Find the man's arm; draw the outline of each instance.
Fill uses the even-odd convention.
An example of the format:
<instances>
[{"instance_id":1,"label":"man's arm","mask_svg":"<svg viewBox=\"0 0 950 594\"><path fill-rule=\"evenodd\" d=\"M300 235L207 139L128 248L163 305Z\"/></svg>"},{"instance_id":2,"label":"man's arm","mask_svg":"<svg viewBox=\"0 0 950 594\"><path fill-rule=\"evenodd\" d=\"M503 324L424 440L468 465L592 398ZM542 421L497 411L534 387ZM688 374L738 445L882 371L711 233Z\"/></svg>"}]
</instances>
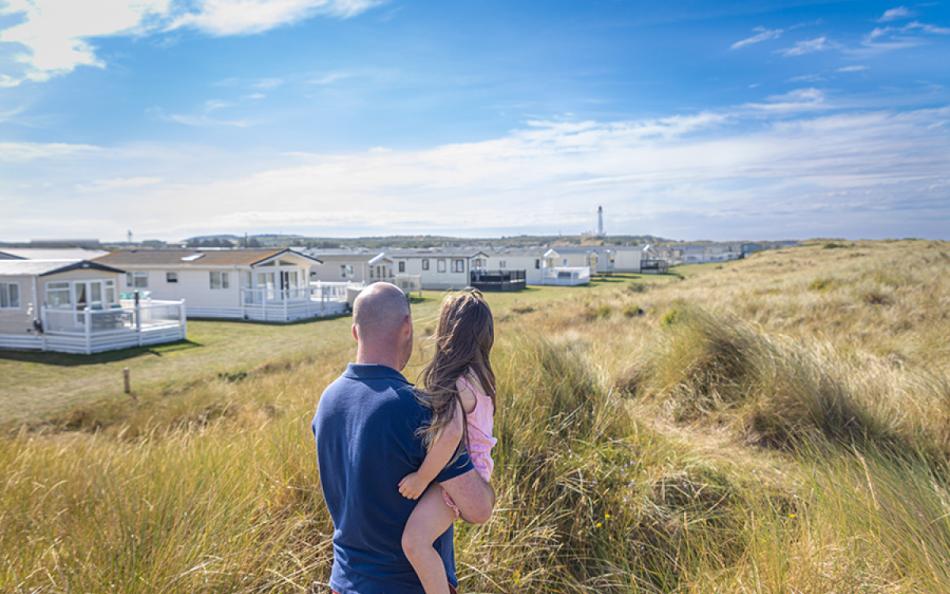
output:
<instances>
[{"instance_id":1,"label":"man's arm","mask_svg":"<svg viewBox=\"0 0 950 594\"><path fill-rule=\"evenodd\" d=\"M495 494L490 485L480 477L474 469L458 476L440 483L458 507L462 518L469 523L482 524L488 521L492 514L495 502Z\"/></svg>"}]
</instances>

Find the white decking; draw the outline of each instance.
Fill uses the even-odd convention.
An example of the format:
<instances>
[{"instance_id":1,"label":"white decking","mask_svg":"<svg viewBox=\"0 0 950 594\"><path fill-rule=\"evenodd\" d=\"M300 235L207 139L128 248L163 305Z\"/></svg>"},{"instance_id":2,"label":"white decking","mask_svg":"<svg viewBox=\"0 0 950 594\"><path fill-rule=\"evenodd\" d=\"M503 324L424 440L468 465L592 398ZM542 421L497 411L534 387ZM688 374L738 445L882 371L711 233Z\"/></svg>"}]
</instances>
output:
<instances>
[{"instance_id":1,"label":"white decking","mask_svg":"<svg viewBox=\"0 0 950 594\"><path fill-rule=\"evenodd\" d=\"M122 301L120 306L98 310L57 309L43 308L41 313L42 329L20 335L0 334L0 348L24 350L35 350L85 354L185 340L186 335L185 306L183 301L159 301L149 300L136 305L130 301Z\"/></svg>"},{"instance_id":2,"label":"white decking","mask_svg":"<svg viewBox=\"0 0 950 594\"><path fill-rule=\"evenodd\" d=\"M590 267L586 266L573 267L563 266L557 267L547 267L543 268L542 273L541 284L546 285L555 285L572 286L590 284Z\"/></svg>"}]
</instances>

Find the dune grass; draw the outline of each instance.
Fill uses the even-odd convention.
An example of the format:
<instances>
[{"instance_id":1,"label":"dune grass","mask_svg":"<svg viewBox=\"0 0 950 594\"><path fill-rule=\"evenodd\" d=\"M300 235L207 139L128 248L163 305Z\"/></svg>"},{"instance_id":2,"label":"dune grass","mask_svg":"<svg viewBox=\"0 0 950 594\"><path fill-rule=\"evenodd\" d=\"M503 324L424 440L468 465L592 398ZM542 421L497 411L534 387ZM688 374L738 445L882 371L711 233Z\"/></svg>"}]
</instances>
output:
<instances>
[{"instance_id":1,"label":"dune grass","mask_svg":"<svg viewBox=\"0 0 950 594\"><path fill-rule=\"evenodd\" d=\"M497 302L498 342L494 356L501 397L497 419L496 514L485 526L461 526L457 533L459 573L464 592L950 592L950 408L946 262L950 245L934 242L856 242L832 249L816 245L765 253L720 267L695 267L671 283L628 279L546 300ZM323 387L338 373L350 355L348 343L312 359L268 361L247 373L218 374L143 395L138 404L124 400L89 404L0 437L0 592L321 592L329 570L331 527L319 490L309 421ZM416 315L420 338L407 375L414 377L429 352L425 331L435 310ZM811 287L815 278L831 279L820 290Z\"/></svg>"}]
</instances>

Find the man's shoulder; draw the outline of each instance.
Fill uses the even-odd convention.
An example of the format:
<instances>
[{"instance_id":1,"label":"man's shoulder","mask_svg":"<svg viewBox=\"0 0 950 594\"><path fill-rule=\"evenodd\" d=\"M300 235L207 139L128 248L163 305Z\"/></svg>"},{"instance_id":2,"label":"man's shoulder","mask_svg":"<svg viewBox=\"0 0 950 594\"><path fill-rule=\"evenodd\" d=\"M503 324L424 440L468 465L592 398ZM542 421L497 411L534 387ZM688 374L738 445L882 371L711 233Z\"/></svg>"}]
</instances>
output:
<instances>
[{"instance_id":1,"label":"man's shoulder","mask_svg":"<svg viewBox=\"0 0 950 594\"><path fill-rule=\"evenodd\" d=\"M354 403L354 397L364 393L372 396L379 406L389 409L395 408L407 411L420 412L427 410L418 397L418 393L415 386L407 382L393 379L368 379L356 378L343 374L326 387L321 397L321 403L338 401Z\"/></svg>"}]
</instances>

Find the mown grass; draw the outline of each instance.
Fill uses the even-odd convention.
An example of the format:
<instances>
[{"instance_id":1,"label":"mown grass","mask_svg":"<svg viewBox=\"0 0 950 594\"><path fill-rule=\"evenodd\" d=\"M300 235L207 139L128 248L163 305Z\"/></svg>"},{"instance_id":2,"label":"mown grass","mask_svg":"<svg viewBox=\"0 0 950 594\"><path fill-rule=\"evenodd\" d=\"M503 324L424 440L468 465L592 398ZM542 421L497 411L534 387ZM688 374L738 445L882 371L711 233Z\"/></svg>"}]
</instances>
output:
<instances>
[{"instance_id":1,"label":"mown grass","mask_svg":"<svg viewBox=\"0 0 950 594\"><path fill-rule=\"evenodd\" d=\"M464 592L950 592L950 391L948 387L947 316L946 244L930 242L857 243L836 250L817 245L758 255L740 263L693 269L681 282L631 280L537 302L521 298L497 304L498 344L494 357L501 397L497 420L496 514L484 527L461 526L457 534L459 572ZM261 592L321 591L329 569L331 527L319 491L309 421L320 393L349 358L349 343L310 359L265 361L244 373L216 374L132 401L92 404L2 438L0 445L0 592ZM416 314L421 337L407 375L416 375L430 348L422 331L433 323L432 312ZM889 303L860 298L869 291L887 291ZM815 278L834 279L824 291L809 288ZM652 282L646 291L625 287Z\"/></svg>"}]
</instances>

